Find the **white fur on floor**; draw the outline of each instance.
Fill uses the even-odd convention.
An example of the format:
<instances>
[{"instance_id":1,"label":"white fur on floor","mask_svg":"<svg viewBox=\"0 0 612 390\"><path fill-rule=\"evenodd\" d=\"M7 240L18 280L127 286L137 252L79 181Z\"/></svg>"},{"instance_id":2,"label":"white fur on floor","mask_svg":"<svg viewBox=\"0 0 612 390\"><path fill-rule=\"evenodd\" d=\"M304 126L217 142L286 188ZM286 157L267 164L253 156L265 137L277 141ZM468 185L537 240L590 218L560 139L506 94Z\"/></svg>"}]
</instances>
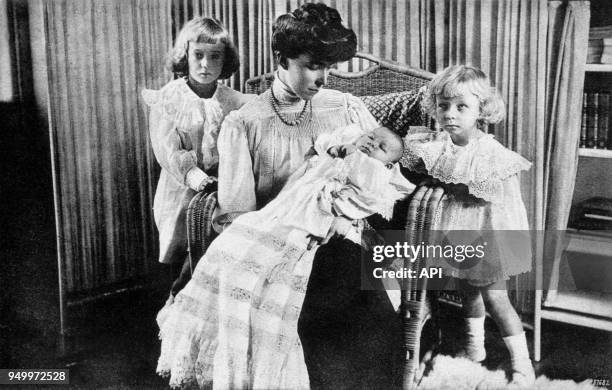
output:
<instances>
[{"instance_id":1,"label":"white fur on floor","mask_svg":"<svg viewBox=\"0 0 612 390\"><path fill-rule=\"evenodd\" d=\"M444 389L461 390L465 389L474 390L513 389L517 388L509 385L503 370L492 371L488 371L486 367L464 358L454 358L442 355L437 355L433 361L433 369L421 381L418 387L420 389L430 389L434 390ZM569 380L552 380L544 376L539 376L536 381L534 389L543 390L592 390L598 388L593 386L589 380L579 383Z\"/></svg>"}]
</instances>

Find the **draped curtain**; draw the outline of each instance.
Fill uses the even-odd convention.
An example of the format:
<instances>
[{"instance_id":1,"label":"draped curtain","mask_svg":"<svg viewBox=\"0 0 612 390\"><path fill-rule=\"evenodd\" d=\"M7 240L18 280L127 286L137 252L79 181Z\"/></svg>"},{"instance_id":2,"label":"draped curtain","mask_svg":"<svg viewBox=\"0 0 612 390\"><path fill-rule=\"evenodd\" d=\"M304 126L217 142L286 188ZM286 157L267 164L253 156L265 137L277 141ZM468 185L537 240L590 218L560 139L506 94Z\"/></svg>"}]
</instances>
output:
<instances>
[{"instance_id":1,"label":"draped curtain","mask_svg":"<svg viewBox=\"0 0 612 390\"><path fill-rule=\"evenodd\" d=\"M46 69L38 69L38 73L47 72L49 124L52 148L60 271L68 293L89 290L147 274L157 255L156 234L152 218L152 202L157 174L156 163L149 146L147 121L139 93L144 88L158 88L170 77L163 69L163 58L170 45L170 4L165 0L47 0L32 3L32 8L39 7L43 26L40 38L44 40L46 52L34 54L46 54Z\"/></svg>"},{"instance_id":2,"label":"draped curtain","mask_svg":"<svg viewBox=\"0 0 612 390\"><path fill-rule=\"evenodd\" d=\"M544 183L544 228L552 233L566 229L568 221L577 170L579 137L581 122L581 113L590 16L590 7L587 1L571 1L567 3L560 1L549 1L549 21L547 83L547 126L545 134ZM543 253L544 259L554 259L544 262L547 276L550 269L550 280L542 281L544 289L550 284L556 288L559 275L561 257L558 252L562 243L554 233ZM556 290L549 290L546 299L548 303L553 302L556 295ZM550 262L552 267L548 269Z\"/></svg>"}]
</instances>

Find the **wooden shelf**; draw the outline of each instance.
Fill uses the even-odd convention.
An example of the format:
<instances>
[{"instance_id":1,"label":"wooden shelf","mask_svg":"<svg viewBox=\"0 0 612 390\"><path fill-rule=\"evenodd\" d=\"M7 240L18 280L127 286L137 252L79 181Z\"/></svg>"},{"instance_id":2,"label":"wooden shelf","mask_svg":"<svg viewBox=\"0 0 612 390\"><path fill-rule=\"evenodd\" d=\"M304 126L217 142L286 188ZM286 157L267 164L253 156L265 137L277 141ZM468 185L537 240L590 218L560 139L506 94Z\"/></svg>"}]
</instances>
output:
<instances>
[{"instance_id":1,"label":"wooden shelf","mask_svg":"<svg viewBox=\"0 0 612 390\"><path fill-rule=\"evenodd\" d=\"M612 64L586 64L586 69L584 69L588 72L612 72Z\"/></svg>"},{"instance_id":2,"label":"wooden shelf","mask_svg":"<svg viewBox=\"0 0 612 390\"><path fill-rule=\"evenodd\" d=\"M606 158L612 158L612 150L602 149L583 148L579 148L578 153L579 156L587 157Z\"/></svg>"},{"instance_id":3,"label":"wooden shelf","mask_svg":"<svg viewBox=\"0 0 612 390\"><path fill-rule=\"evenodd\" d=\"M542 308L541 317L543 319L551 320L581 326L612 332L612 321L609 319L590 316L580 313L576 313L560 310Z\"/></svg>"}]
</instances>

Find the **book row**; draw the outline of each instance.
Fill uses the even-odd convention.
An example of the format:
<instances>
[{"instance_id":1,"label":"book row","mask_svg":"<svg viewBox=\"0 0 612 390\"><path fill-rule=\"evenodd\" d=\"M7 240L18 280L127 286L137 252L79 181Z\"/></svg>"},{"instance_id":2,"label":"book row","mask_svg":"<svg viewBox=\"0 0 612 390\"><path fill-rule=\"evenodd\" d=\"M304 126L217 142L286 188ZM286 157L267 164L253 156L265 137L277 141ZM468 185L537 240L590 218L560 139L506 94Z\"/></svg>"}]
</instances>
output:
<instances>
[{"instance_id":1,"label":"book row","mask_svg":"<svg viewBox=\"0 0 612 390\"><path fill-rule=\"evenodd\" d=\"M586 92L583 94L582 117L580 139L580 147L603 149L612 149L612 135L610 132L610 106L612 101L610 92Z\"/></svg>"}]
</instances>

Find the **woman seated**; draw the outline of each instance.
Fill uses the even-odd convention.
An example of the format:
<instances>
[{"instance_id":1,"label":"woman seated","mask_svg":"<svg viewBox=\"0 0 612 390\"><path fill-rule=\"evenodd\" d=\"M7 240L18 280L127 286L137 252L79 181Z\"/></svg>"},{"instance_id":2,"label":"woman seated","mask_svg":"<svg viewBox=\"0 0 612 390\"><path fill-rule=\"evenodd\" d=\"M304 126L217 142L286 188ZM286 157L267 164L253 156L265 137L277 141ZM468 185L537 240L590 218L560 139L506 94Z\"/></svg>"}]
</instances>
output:
<instances>
[{"instance_id":1,"label":"woman seated","mask_svg":"<svg viewBox=\"0 0 612 390\"><path fill-rule=\"evenodd\" d=\"M320 135L351 124L356 124L366 132L379 127L361 100L349 94L324 88L330 69L338 63L352 58L356 50L356 37L353 31L343 26L338 11L325 5L309 3L277 19L273 26L272 47L278 66L271 88L226 117L218 138L219 163L218 208L215 212L219 226L228 226L238 215L261 209L277 196L289 178L304 162L315 141ZM311 387L353 387L388 388L399 375L402 360L400 322L384 291L362 291L360 277L360 245L344 238L343 217L338 217L329 232L330 242L316 251L298 326ZM362 223L358 225L354 234L360 235Z\"/></svg>"},{"instance_id":2,"label":"woman seated","mask_svg":"<svg viewBox=\"0 0 612 390\"><path fill-rule=\"evenodd\" d=\"M295 172L279 195L261 210L241 215L213 242L197 267L192 279L176 298L175 302L161 311L158 317L162 345L158 372L171 375L170 384L176 386L188 383L219 388L291 389L309 388L309 379L297 330L297 325L317 243L329 234L333 224L359 245L362 237L354 232L353 222L375 213L390 217L394 202L413 191L414 186L401 175L397 163L403 152L402 138L383 126L365 134L358 126L352 125L330 134L321 134L315 143L316 155Z\"/></svg>"}]
</instances>

